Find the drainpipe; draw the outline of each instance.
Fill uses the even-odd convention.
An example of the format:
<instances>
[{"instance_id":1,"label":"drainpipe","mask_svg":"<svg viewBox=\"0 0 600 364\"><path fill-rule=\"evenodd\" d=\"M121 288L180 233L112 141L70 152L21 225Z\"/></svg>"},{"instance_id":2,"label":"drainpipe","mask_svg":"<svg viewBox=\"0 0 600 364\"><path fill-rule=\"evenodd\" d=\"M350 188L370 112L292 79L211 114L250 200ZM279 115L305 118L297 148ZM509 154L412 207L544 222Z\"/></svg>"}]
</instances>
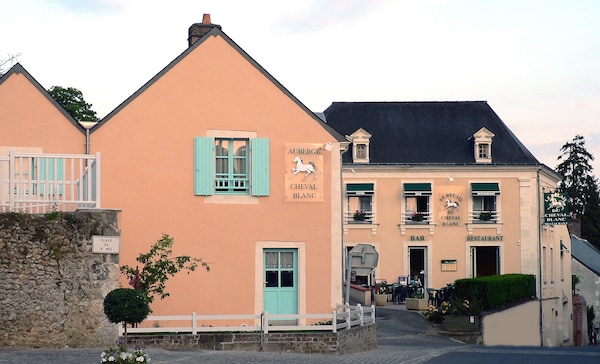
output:
<instances>
[{"instance_id":1,"label":"drainpipe","mask_svg":"<svg viewBox=\"0 0 600 364\"><path fill-rule=\"evenodd\" d=\"M84 153L89 154L90 152L90 137L89 128L86 128L86 140L85 144L86 152Z\"/></svg>"},{"instance_id":2,"label":"drainpipe","mask_svg":"<svg viewBox=\"0 0 600 364\"><path fill-rule=\"evenodd\" d=\"M540 197L541 190L540 181L540 174L541 168L538 168L537 173L537 203L538 207L537 212L538 248L538 266L539 270L538 275L539 297L540 332L541 346L542 348L544 345L544 333L543 310L543 282L542 253L542 233L541 214L540 212L542 207L540 203L541 198Z\"/></svg>"}]
</instances>

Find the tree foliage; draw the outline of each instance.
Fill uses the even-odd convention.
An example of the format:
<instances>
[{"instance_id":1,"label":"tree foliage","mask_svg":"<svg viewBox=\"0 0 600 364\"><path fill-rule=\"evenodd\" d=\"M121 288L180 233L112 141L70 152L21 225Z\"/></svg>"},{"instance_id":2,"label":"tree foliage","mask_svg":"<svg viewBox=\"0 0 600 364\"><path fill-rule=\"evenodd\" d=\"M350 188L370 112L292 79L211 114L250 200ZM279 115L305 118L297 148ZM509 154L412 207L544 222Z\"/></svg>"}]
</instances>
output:
<instances>
[{"instance_id":1,"label":"tree foliage","mask_svg":"<svg viewBox=\"0 0 600 364\"><path fill-rule=\"evenodd\" d=\"M125 288L117 288L109 293L105 298L104 303L104 312L111 323L125 323L134 324L142 322L146 318L150 311L148 301L142 292L133 289Z\"/></svg>"},{"instance_id":2,"label":"tree foliage","mask_svg":"<svg viewBox=\"0 0 600 364\"><path fill-rule=\"evenodd\" d=\"M98 119L95 111L91 109L92 105L86 102L81 91L73 87L64 88L60 86L53 86L48 91L51 96L74 118L79 121L98 121Z\"/></svg>"},{"instance_id":3,"label":"tree foliage","mask_svg":"<svg viewBox=\"0 0 600 364\"><path fill-rule=\"evenodd\" d=\"M171 295L165 290L167 280L184 269L189 273L196 270L199 265L207 271L211 268L199 258L190 257L185 255L181 256L172 257L172 248L175 240L167 234L163 234L161 238L153 245L148 253L139 255L136 260L143 265L141 271L138 265L134 268L128 265L124 265L120 269L122 273L128 276L130 285L136 289L144 293L150 303L154 301L154 296L156 295L163 299Z\"/></svg>"},{"instance_id":4,"label":"tree foliage","mask_svg":"<svg viewBox=\"0 0 600 364\"><path fill-rule=\"evenodd\" d=\"M103 304L105 314L110 322L115 323L122 323L123 325L125 335L124 346L126 352L127 344L127 324L136 324L142 322L148 315L150 311L148 300L142 292L133 289L119 288L112 291L106 296Z\"/></svg>"},{"instance_id":5,"label":"tree foliage","mask_svg":"<svg viewBox=\"0 0 600 364\"><path fill-rule=\"evenodd\" d=\"M593 155L586 150L584 137L580 135L576 135L571 142L565 143L561 148L562 155L557 158L563 161L557 166L556 171L563 177L558 189L568 194L570 211L581 221L581 237L588 240L597 247L600 247L600 193L597 179L593 174L593 168L591 163L594 159Z\"/></svg>"},{"instance_id":6,"label":"tree foliage","mask_svg":"<svg viewBox=\"0 0 600 364\"><path fill-rule=\"evenodd\" d=\"M595 179L592 174L592 169L591 162L595 158L585 149L585 141L582 135L576 135L571 142L565 143L561 148L562 154L557 159L563 161L556 167L556 172L562 176L562 181L560 184L560 191L568 193L570 212L578 214L584 214L587 202L594 191L595 183Z\"/></svg>"},{"instance_id":7,"label":"tree foliage","mask_svg":"<svg viewBox=\"0 0 600 364\"><path fill-rule=\"evenodd\" d=\"M19 58L20 54L8 54L8 58L4 59L0 59L0 77L2 77L4 73L4 66L9 63L11 63L13 64L18 61L18 56Z\"/></svg>"}]
</instances>

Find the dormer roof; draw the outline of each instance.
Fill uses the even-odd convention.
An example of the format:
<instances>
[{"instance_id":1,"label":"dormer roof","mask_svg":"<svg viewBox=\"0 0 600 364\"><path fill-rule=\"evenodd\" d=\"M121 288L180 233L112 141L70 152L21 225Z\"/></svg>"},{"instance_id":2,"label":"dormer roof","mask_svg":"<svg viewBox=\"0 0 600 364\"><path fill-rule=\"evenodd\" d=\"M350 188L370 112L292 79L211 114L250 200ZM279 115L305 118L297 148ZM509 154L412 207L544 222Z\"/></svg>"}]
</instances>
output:
<instances>
[{"instance_id":1,"label":"dormer roof","mask_svg":"<svg viewBox=\"0 0 600 364\"><path fill-rule=\"evenodd\" d=\"M462 101L458 102L334 102L324 112L327 123L343 134L348 135L362 128L370 132L370 164L446 164L475 165L473 137L477 133L484 135L493 136L493 158L492 165L540 165L538 161L533 155L518 139L485 101ZM343 156L343 163L352 163L351 156L347 152Z\"/></svg>"}]
</instances>

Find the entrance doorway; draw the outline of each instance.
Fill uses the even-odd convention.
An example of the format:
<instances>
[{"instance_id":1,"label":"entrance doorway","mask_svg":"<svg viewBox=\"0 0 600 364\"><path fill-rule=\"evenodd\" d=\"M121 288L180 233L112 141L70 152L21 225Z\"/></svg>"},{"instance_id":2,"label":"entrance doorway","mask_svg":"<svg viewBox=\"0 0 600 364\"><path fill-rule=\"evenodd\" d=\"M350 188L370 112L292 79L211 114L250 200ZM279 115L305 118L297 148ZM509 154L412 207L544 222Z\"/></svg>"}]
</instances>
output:
<instances>
[{"instance_id":1,"label":"entrance doorway","mask_svg":"<svg viewBox=\"0 0 600 364\"><path fill-rule=\"evenodd\" d=\"M471 246L471 276L475 277L496 275L500 275L500 250L498 246Z\"/></svg>"},{"instance_id":2,"label":"entrance doorway","mask_svg":"<svg viewBox=\"0 0 600 364\"><path fill-rule=\"evenodd\" d=\"M264 279L265 283L264 294L264 310L271 314L298 314L298 254L297 249L264 249Z\"/></svg>"},{"instance_id":3,"label":"entrance doorway","mask_svg":"<svg viewBox=\"0 0 600 364\"><path fill-rule=\"evenodd\" d=\"M420 281L422 286L425 288L427 287L427 274L426 276L427 268L427 247L409 247L408 251L409 257L409 268L410 280L416 280Z\"/></svg>"}]
</instances>

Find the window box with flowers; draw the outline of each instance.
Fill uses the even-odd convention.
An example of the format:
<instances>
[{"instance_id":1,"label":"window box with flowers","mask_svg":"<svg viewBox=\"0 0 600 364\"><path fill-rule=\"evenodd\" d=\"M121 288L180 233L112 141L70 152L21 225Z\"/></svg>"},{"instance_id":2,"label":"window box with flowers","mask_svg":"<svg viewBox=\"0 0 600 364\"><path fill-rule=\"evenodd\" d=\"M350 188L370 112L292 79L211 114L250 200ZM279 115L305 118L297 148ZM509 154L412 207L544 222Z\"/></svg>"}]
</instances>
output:
<instances>
[{"instance_id":1,"label":"window box with flowers","mask_svg":"<svg viewBox=\"0 0 600 364\"><path fill-rule=\"evenodd\" d=\"M411 218L412 221L417 222L423 222L425 218L424 214L417 212L413 212Z\"/></svg>"},{"instance_id":2,"label":"window box with flowers","mask_svg":"<svg viewBox=\"0 0 600 364\"><path fill-rule=\"evenodd\" d=\"M366 220L366 216L367 216L365 212L357 210L354 214L353 217L354 221L359 222L363 222Z\"/></svg>"},{"instance_id":3,"label":"window box with flowers","mask_svg":"<svg viewBox=\"0 0 600 364\"><path fill-rule=\"evenodd\" d=\"M487 221L485 222L492 220L492 213L490 212L481 212L478 219L482 221Z\"/></svg>"}]
</instances>

